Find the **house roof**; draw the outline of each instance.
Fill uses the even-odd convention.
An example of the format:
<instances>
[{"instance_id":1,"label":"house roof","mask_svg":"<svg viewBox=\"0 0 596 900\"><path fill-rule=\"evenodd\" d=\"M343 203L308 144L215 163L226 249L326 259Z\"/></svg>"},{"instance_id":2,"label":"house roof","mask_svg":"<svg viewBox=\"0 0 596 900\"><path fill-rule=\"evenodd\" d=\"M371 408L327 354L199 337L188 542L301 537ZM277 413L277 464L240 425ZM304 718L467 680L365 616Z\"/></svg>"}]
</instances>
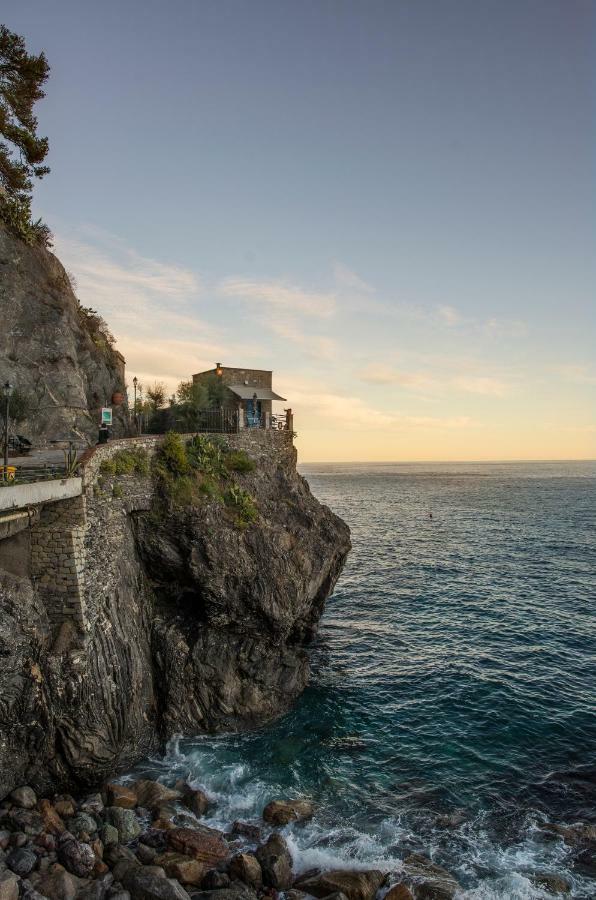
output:
<instances>
[{"instance_id":1,"label":"house roof","mask_svg":"<svg viewBox=\"0 0 596 900\"><path fill-rule=\"evenodd\" d=\"M240 384L227 385L228 389L241 399L245 400L254 399L255 395L257 400L272 400L285 401L286 399L277 394L268 388L263 388L255 386Z\"/></svg>"}]
</instances>

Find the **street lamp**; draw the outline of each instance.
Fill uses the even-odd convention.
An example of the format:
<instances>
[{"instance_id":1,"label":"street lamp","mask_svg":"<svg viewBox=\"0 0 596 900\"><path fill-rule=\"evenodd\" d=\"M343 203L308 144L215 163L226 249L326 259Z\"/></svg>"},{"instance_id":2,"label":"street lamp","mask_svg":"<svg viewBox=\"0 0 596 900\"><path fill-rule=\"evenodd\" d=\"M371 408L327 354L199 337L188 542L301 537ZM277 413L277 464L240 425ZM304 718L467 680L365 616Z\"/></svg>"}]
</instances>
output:
<instances>
[{"instance_id":1,"label":"street lamp","mask_svg":"<svg viewBox=\"0 0 596 900\"><path fill-rule=\"evenodd\" d=\"M222 378L223 370L221 366L221 363L217 362L216 365L215 373L218 378Z\"/></svg>"},{"instance_id":2,"label":"street lamp","mask_svg":"<svg viewBox=\"0 0 596 900\"><path fill-rule=\"evenodd\" d=\"M4 480L8 480L8 456L9 434L10 397L13 389L13 386L8 381L3 384L5 405L4 408L4 445L3 449L4 457L4 467L3 472Z\"/></svg>"},{"instance_id":3,"label":"street lamp","mask_svg":"<svg viewBox=\"0 0 596 900\"><path fill-rule=\"evenodd\" d=\"M137 393L138 379L136 375L133 379L134 395L134 417L135 431L138 436L139 430L138 426L137 403Z\"/></svg>"}]
</instances>

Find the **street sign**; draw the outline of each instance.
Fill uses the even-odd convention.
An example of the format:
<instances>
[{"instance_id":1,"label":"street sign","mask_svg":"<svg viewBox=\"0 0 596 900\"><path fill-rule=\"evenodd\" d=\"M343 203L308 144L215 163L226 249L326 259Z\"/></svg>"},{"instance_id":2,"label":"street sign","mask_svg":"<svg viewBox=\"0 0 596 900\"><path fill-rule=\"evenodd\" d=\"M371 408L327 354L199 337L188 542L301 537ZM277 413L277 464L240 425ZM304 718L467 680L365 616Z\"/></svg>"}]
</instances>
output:
<instances>
[{"instance_id":1,"label":"street sign","mask_svg":"<svg viewBox=\"0 0 596 900\"><path fill-rule=\"evenodd\" d=\"M101 425L107 425L112 426L112 408L103 407L105 408L101 408Z\"/></svg>"}]
</instances>

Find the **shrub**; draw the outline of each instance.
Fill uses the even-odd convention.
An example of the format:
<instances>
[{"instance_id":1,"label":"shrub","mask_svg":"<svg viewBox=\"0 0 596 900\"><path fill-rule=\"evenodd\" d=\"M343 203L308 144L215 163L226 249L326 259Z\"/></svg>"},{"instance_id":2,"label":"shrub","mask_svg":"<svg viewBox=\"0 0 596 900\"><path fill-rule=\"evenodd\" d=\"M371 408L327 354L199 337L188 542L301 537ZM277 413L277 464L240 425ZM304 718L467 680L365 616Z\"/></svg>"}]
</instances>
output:
<instances>
[{"instance_id":1,"label":"shrub","mask_svg":"<svg viewBox=\"0 0 596 900\"><path fill-rule=\"evenodd\" d=\"M236 485L232 485L225 495L225 499L226 505L232 507L235 511L237 515L236 524L242 527L255 522L258 517L258 510L253 497L243 489Z\"/></svg>"},{"instance_id":2,"label":"shrub","mask_svg":"<svg viewBox=\"0 0 596 900\"><path fill-rule=\"evenodd\" d=\"M225 458L225 465L228 470L243 473L247 473L253 471L255 468L255 463L244 450L237 450L235 451L230 451Z\"/></svg>"},{"instance_id":3,"label":"shrub","mask_svg":"<svg viewBox=\"0 0 596 900\"><path fill-rule=\"evenodd\" d=\"M223 503L223 496L220 487L216 480L209 476L205 476L199 484L199 492L207 499L216 500Z\"/></svg>"},{"instance_id":4,"label":"shrub","mask_svg":"<svg viewBox=\"0 0 596 900\"><path fill-rule=\"evenodd\" d=\"M112 490L112 495L115 499L119 499L123 497L123 493L121 485L117 483L113 485Z\"/></svg>"},{"instance_id":5,"label":"shrub","mask_svg":"<svg viewBox=\"0 0 596 900\"><path fill-rule=\"evenodd\" d=\"M144 448L133 448L116 451L112 456L101 463L100 472L106 475L125 475L134 474L147 475L149 472L149 462L147 454Z\"/></svg>"},{"instance_id":6,"label":"shrub","mask_svg":"<svg viewBox=\"0 0 596 900\"><path fill-rule=\"evenodd\" d=\"M216 477L224 476L226 472L224 465L224 449L225 445L221 441L217 441L199 434L193 437L187 444L187 454L189 462L192 467L205 474Z\"/></svg>"},{"instance_id":7,"label":"shrub","mask_svg":"<svg viewBox=\"0 0 596 900\"><path fill-rule=\"evenodd\" d=\"M157 454L158 465L163 467L174 476L182 476L188 474L190 469L190 465L186 447L180 435L175 432L171 431L166 434Z\"/></svg>"}]
</instances>

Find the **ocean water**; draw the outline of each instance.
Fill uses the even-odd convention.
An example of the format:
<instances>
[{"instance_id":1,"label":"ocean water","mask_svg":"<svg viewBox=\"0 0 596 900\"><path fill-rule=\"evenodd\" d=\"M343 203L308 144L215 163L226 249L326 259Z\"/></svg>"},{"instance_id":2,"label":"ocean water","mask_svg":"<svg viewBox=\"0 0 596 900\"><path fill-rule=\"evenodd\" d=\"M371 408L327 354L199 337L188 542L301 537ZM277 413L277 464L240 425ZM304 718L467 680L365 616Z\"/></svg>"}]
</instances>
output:
<instances>
[{"instance_id":1,"label":"ocean water","mask_svg":"<svg viewBox=\"0 0 596 900\"><path fill-rule=\"evenodd\" d=\"M455 873L468 900L520 900L549 896L532 884L533 873L558 873L570 879L574 897L596 897L596 880L572 865L571 850L559 840L544 840L540 822L596 822L596 463L307 465L300 467L315 494L349 523L354 547L333 597L329 599L313 651L313 682L288 716L255 733L173 740L164 759L145 762L143 770L166 780L189 775L218 801L211 822L223 828L236 818L257 818L272 796L309 796L317 802L317 814L311 823L286 829L297 869L346 865L397 872L407 852L423 852Z\"/></svg>"}]
</instances>

